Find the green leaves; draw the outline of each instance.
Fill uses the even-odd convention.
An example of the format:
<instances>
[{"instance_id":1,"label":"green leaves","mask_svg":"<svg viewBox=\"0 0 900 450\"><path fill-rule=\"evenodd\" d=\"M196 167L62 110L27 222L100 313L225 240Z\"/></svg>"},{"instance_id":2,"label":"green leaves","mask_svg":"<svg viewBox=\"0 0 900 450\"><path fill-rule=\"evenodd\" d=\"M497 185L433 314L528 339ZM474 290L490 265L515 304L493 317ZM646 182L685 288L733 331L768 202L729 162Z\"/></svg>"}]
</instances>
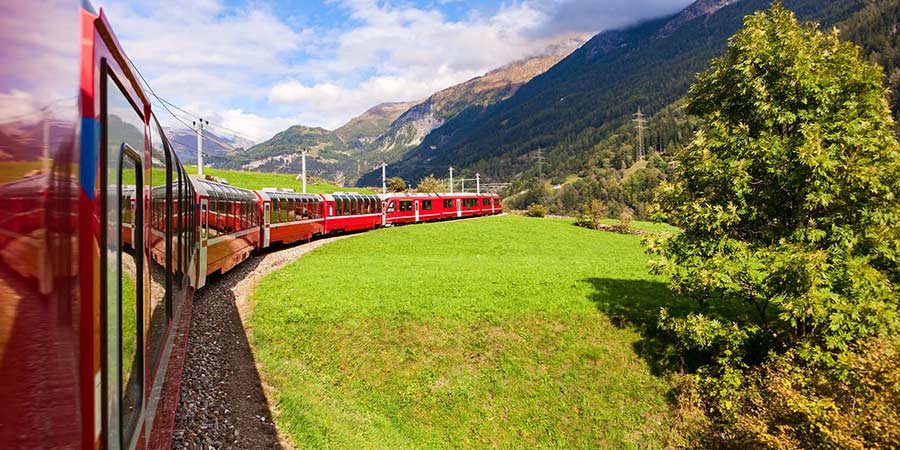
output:
<instances>
[{"instance_id":1,"label":"green leaves","mask_svg":"<svg viewBox=\"0 0 900 450\"><path fill-rule=\"evenodd\" d=\"M727 319L693 315L677 319L662 313L663 328L676 336L683 348L710 351L710 363L698 372L701 381L717 388L741 385L740 375L782 354L796 350L797 361L820 364L824 370L838 370L832 363L860 341L892 335L900 331L900 203L900 147L895 139L880 68L865 63L857 46L839 41L837 32L822 33L815 24L800 26L791 12L777 4L746 19L744 29L730 39L726 53L690 89L688 109L706 124L691 144L677 154L677 180L658 189L656 217L684 230L681 234L648 241L648 250L658 257L650 266L654 272L668 275L675 290L702 301L750 305L753 319ZM725 423L736 424L739 398L710 391L709 400ZM768 358L757 359L760 352L771 352Z\"/></svg>"}]
</instances>

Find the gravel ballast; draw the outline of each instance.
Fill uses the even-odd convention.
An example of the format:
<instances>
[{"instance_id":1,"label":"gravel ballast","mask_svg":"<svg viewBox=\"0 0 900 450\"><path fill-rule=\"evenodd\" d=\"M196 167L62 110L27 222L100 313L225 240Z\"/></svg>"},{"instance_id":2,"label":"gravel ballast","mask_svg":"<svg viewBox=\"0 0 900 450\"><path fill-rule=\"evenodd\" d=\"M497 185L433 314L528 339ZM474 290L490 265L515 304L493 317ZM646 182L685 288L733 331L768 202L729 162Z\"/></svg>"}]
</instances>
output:
<instances>
[{"instance_id":1,"label":"gravel ballast","mask_svg":"<svg viewBox=\"0 0 900 450\"><path fill-rule=\"evenodd\" d=\"M323 245L349 236L337 236L255 255L224 275L211 278L207 286L197 292L193 301L193 309L172 442L172 449L274 449L291 448L280 437L274 425L272 414L249 344L243 321L250 309L250 295L257 280Z\"/></svg>"}]
</instances>

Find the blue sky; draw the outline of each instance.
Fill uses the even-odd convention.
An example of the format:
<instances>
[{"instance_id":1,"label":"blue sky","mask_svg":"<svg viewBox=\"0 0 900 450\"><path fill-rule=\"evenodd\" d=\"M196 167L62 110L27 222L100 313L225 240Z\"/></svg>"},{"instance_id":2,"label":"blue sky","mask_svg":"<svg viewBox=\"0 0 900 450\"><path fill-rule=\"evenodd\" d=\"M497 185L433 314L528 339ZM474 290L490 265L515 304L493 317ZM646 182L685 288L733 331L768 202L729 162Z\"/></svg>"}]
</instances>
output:
<instances>
[{"instance_id":1,"label":"blue sky","mask_svg":"<svg viewBox=\"0 0 900 450\"><path fill-rule=\"evenodd\" d=\"M482 74L501 65L542 52L548 46L565 39L586 39L597 32L676 12L691 0L303 0L100 0L123 46L158 94L179 105L256 140L263 140L295 123L334 129L380 102L421 100L434 92ZM165 119L169 125L178 125L173 119Z\"/></svg>"}]
</instances>

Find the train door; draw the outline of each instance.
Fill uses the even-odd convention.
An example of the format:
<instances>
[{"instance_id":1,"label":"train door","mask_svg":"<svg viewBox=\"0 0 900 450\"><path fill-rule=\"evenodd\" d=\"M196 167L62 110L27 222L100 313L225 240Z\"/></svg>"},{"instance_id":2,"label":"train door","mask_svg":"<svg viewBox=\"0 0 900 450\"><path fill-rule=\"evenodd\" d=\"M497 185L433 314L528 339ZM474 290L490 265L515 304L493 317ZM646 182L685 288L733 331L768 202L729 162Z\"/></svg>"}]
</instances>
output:
<instances>
[{"instance_id":1,"label":"train door","mask_svg":"<svg viewBox=\"0 0 900 450\"><path fill-rule=\"evenodd\" d=\"M268 248L270 244L270 234L271 212L271 201L264 201L263 206L263 248Z\"/></svg>"},{"instance_id":2,"label":"train door","mask_svg":"<svg viewBox=\"0 0 900 450\"><path fill-rule=\"evenodd\" d=\"M462 199L458 198L456 200L456 213L457 217L462 217Z\"/></svg>"},{"instance_id":3,"label":"train door","mask_svg":"<svg viewBox=\"0 0 900 450\"><path fill-rule=\"evenodd\" d=\"M199 273L197 286L202 288L205 284L206 274L207 270L209 226L209 201L208 197L200 197L200 232L199 255Z\"/></svg>"},{"instance_id":4,"label":"train door","mask_svg":"<svg viewBox=\"0 0 900 450\"><path fill-rule=\"evenodd\" d=\"M419 199L414 201L415 220L417 223L420 219L420 203Z\"/></svg>"}]
</instances>

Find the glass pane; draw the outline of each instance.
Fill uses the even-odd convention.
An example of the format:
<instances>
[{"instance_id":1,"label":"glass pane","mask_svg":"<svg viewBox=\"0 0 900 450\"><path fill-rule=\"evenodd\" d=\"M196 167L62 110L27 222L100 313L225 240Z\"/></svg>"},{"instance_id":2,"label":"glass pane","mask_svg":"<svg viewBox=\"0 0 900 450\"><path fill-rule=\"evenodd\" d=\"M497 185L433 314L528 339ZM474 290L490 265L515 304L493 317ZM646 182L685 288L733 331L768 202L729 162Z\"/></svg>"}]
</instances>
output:
<instances>
[{"instance_id":1,"label":"glass pane","mask_svg":"<svg viewBox=\"0 0 900 450\"><path fill-rule=\"evenodd\" d=\"M146 218L142 217L143 200L149 196L142 183L140 169L132 160L123 154L123 144L127 144L138 153L144 148L144 121L112 79L106 79L106 117L104 117L107 147L106 151L107 213L107 291L106 304L109 312L108 345L109 351L107 368L110 372L111 387L118 390L118 417L111 417L113 429L121 429L121 443L129 443L141 408L143 375L142 341L143 293L142 283L142 230ZM126 216L124 212L130 210L132 200L134 205L132 212ZM126 192L134 194L129 198L124 198Z\"/></svg>"},{"instance_id":2,"label":"glass pane","mask_svg":"<svg viewBox=\"0 0 900 450\"><path fill-rule=\"evenodd\" d=\"M135 252L140 252L129 247L126 251L121 251L120 273L121 285L120 321L121 327L121 410L123 436L127 439L132 429L140 407L140 388L142 369L139 351L140 345L140 300L138 290L138 281L137 262L135 258ZM136 179L135 168L129 159L124 159L123 175ZM124 232L120 236L120 248L125 249Z\"/></svg>"}]
</instances>

